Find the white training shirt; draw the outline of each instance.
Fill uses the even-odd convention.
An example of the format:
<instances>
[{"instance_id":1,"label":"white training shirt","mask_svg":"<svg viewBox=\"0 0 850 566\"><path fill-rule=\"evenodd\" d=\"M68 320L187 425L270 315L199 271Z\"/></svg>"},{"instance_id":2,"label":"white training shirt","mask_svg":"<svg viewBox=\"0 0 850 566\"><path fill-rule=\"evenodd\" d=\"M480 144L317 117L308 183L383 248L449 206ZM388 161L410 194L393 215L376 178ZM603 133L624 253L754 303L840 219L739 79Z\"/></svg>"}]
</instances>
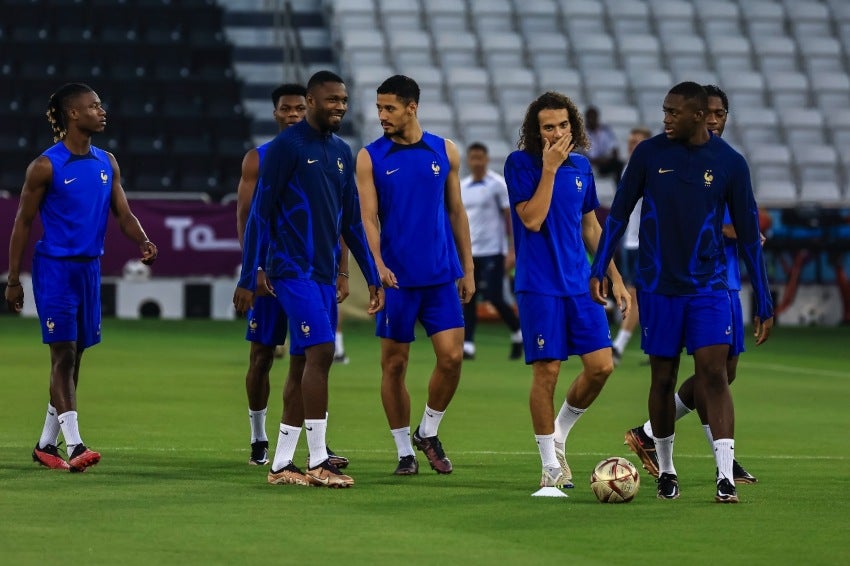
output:
<instances>
[{"instance_id":1,"label":"white training shirt","mask_svg":"<svg viewBox=\"0 0 850 566\"><path fill-rule=\"evenodd\" d=\"M462 179L460 183L462 200L468 216L473 257L489 256L507 253L506 231L504 210L510 208L508 193L504 177L489 169L481 181L474 181L471 175Z\"/></svg>"}]
</instances>

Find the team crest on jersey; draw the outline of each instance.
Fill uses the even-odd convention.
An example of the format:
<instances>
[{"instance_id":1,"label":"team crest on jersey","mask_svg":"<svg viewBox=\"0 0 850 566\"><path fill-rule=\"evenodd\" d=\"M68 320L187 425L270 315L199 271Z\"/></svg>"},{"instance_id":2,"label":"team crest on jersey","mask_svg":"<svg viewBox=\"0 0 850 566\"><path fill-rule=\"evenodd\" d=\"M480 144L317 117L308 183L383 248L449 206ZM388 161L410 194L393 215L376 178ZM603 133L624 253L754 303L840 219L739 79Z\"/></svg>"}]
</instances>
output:
<instances>
[{"instance_id":1,"label":"team crest on jersey","mask_svg":"<svg viewBox=\"0 0 850 566\"><path fill-rule=\"evenodd\" d=\"M300 325L300 329L304 338L309 338L310 336L310 330L311 332L310 326L305 322L307 321L303 321Z\"/></svg>"},{"instance_id":2,"label":"team crest on jersey","mask_svg":"<svg viewBox=\"0 0 850 566\"><path fill-rule=\"evenodd\" d=\"M343 173L344 169L344 165L342 160L339 156L337 159L337 166L340 173Z\"/></svg>"},{"instance_id":3,"label":"team crest on jersey","mask_svg":"<svg viewBox=\"0 0 850 566\"><path fill-rule=\"evenodd\" d=\"M543 350L543 349L545 345L545 341L541 333L536 336L536 343L538 350Z\"/></svg>"},{"instance_id":4,"label":"team crest on jersey","mask_svg":"<svg viewBox=\"0 0 850 566\"><path fill-rule=\"evenodd\" d=\"M579 191L580 193L583 187L583 184L580 177L576 176L578 177L575 177L575 182L578 193Z\"/></svg>"},{"instance_id":5,"label":"team crest on jersey","mask_svg":"<svg viewBox=\"0 0 850 566\"><path fill-rule=\"evenodd\" d=\"M705 186L706 188L710 188L714 179L714 177L712 173L712 170L706 170L704 174L704 178Z\"/></svg>"},{"instance_id":6,"label":"team crest on jersey","mask_svg":"<svg viewBox=\"0 0 850 566\"><path fill-rule=\"evenodd\" d=\"M434 172L434 176L439 176L441 169L439 165L436 161L433 161L431 167L432 171Z\"/></svg>"},{"instance_id":7,"label":"team crest on jersey","mask_svg":"<svg viewBox=\"0 0 850 566\"><path fill-rule=\"evenodd\" d=\"M49 334L50 334L54 333L55 323L52 318L48 318L45 323L45 325L47 329Z\"/></svg>"},{"instance_id":8,"label":"team crest on jersey","mask_svg":"<svg viewBox=\"0 0 850 566\"><path fill-rule=\"evenodd\" d=\"M108 176L104 170L101 170L100 175L101 180L104 185L107 184L108 180Z\"/></svg>"},{"instance_id":9,"label":"team crest on jersey","mask_svg":"<svg viewBox=\"0 0 850 566\"><path fill-rule=\"evenodd\" d=\"M249 331L252 333L256 333L258 327L258 323L257 323L255 318L251 318L248 325L249 327Z\"/></svg>"}]
</instances>

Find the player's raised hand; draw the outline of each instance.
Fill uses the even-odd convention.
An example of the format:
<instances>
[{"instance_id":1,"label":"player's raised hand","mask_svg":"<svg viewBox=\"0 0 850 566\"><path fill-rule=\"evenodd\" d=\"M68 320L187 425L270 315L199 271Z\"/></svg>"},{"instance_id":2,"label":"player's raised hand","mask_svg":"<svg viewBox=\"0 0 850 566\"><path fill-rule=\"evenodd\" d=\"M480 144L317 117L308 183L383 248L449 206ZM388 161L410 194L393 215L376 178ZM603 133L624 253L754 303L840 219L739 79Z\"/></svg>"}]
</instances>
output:
<instances>
[{"instance_id":1,"label":"player's raised hand","mask_svg":"<svg viewBox=\"0 0 850 566\"><path fill-rule=\"evenodd\" d=\"M542 154L543 162L543 168L554 170L558 168L567 158L574 147L571 134L566 134L552 144L546 139L544 139L544 145Z\"/></svg>"},{"instance_id":2,"label":"player's raised hand","mask_svg":"<svg viewBox=\"0 0 850 566\"><path fill-rule=\"evenodd\" d=\"M763 321L758 316L754 316L754 335L756 338L756 346L760 345L768 339L773 326L774 318L771 317Z\"/></svg>"}]
</instances>

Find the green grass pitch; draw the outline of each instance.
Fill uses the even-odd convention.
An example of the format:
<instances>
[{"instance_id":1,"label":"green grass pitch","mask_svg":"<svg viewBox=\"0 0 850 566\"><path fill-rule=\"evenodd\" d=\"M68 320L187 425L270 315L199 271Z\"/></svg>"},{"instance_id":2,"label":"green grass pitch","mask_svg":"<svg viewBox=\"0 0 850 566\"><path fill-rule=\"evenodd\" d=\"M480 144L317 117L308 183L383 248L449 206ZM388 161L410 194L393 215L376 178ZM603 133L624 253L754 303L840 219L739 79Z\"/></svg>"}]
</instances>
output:
<instances>
[{"instance_id":1,"label":"green grass pitch","mask_svg":"<svg viewBox=\"0 0 850 566\"><path fill-rule=\"evenodd\" d=\"M645 420L649 376L635 339L599 399L575 427L566 448L576 484L568 499L531 498L541 472L528 414L529 367L508 360L507 331L500 325L480 325L477 360L465 363L461 385L441 427L440 436L456 470L449 476L437 476L425 464L417 477L394 478L395 450L379 399L379 345L369 322L346 322L346 347L352 363L331 368L329 446L350 458L355 487L341 490L266 485L266 469L247 466L249 434L244 384L248 350L242 322L104 320L104 342L84 355L78 401L83 440L104 455L101 463L83 475L46 470L32 463L29 455L41 429L47 397L49 362L36 321L0 316L2 395L0 418L0 563L25 564L70 560L92 564L344 563L349 564L529 564L542 563L717 564L847 563L850 416L850 328L776 329L769 343L743 354L735 386L737 458L760 479L759 484L739 486L740 505L718 505L713 502L714 463L695 414L678 422L675 456L683 496L677 501L657 501L652 480L641 468L642 488L633 502L625 505L599 505L589 488L590 471L605 456L625 456L638 466L640 461L623 445L623 432ZM413 346L408 376L414 428L421 416L433 355L421 329ZM284 368L279 361L273 370L268 431L274 448ZM580 366L572 359L563 368L557 403ZM683 357L680 380L690 375L692 361ZM306 441L304 435L295 462L303 466Z\"/></svg>"}]
</instances>

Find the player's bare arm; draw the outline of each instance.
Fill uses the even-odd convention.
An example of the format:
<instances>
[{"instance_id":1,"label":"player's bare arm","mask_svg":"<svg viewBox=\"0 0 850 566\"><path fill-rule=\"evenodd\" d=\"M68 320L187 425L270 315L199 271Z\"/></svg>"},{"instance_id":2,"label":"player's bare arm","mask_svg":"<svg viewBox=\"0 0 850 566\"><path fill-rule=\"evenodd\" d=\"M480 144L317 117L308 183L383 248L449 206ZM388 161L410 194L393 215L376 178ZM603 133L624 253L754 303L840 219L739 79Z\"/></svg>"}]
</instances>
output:
<instances>
[{"instance_id":1,"label":"player's bare arm","mask_svg":"<svg viewBox=\"0 0 850 566\"><path fill-rule=\"evenodd\" d=\"M110 208L123 234L138 245L141 252L141 262L149 266L156 260L158 253L157 247L149 240L136 216L131 211L121 182L120 169L116 160L110 152L109 158L112 165L113 173Z\"/></svg>"},{"instance_id":2,"label":"player's bare arm","mask_svg":"<svg viewBox=\"0 0 850 566\"><path fill-rule=\"evenodd\" d=\"M542 156L543 164L540 181L532 197L527 201L518 203L515 208L520 219L527 228L534 232L539 232L548 214L551 204L554 187L555 176L559 167L567 158L574 147L571 134L567 134L550 144L549 139L544 139ZM546 125L540 126L545 129Z\"/></svg>"},{"instance_id":3,"label":"player's bare arm","mask_svg":"<svg viewBox=\"0 0 850 566\"><path fill-rule=\"evenodd\" d=\"M460 157L457 147L451 140L446 140L445 145L450 164L450 171L446 181L445 194L446 205L455 243L459 253L464 275L459 284L459 297L464 304L469 302L475 293L474 269L471 248L471 239L467 214L462 202L459 177Z\"/></svg>"},{"instance_id":4,"label":"player's bare arm","mask_svg":"<svg viewBox=\"0 0 850 566\"><path fill-rule=\"evenodd\" d=\"M259 177L259 154L255 148L246 152L242 162L240 180L237 187L237 234L241 247L243 244L244 234L256 185Z\"/></svg>"},{"instance_id":5,"label":"player's bare arm","mask_svg":"<svg viewBox=\"0 0 850 566\"><path fill-rule=\"evenodd\" d=\"M20 312L23 306L24 296L23 288L20 279L20 270L24 252L29 240L33 220L37 214L46 191L52 180L52 166L50 161L47 157L41 156L31 162L27 169L9 244L9 265L5 298L9 312Z\"/></svg>"},{"instance_id":6,"label":"player's bare arm","mask_svg":"<svg viewBox=\"0 0 850 566\"><path fill-rule=\"evenodd\" d=\"M613 297L624 317L628 314L631 307L631 297L612 258L607 267L606 273L611 280ZM582 238L586 248L592 255L596 254L602 232L602 228L598 221L595 211L590 211L582 216ZM608 296L607 287L607 278L601 282L600 297L591 297L597 302L604 305Z\"/></svg>"},{"instance_id":7,"label":"player's bare arm","mask_svg":"<svg viewBox=\"0 0 850 566\"><path fill-rule=\"evenodd\" d=\"M356 166L356 175L358 192L360 203L362 221L368 244L373 256L383 287L389 287L398 288L398 282L394 273L384 264L380 249L380 231L378 217L378 211L377 192L374 184L371 158L365 148L358 151Z\"/></svg>"}]
</instances>

